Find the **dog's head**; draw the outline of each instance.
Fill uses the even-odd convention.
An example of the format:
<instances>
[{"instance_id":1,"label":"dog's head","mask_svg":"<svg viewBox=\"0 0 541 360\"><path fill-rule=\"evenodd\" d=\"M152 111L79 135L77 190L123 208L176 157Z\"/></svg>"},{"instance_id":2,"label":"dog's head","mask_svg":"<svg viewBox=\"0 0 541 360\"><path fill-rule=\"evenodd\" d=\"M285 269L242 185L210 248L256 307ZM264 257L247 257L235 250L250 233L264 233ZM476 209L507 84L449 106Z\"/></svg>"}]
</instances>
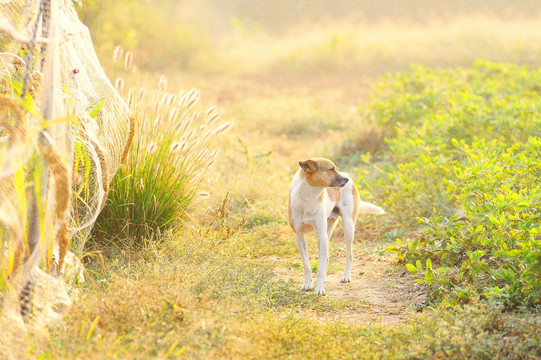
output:
<instances>
[{"instance_id":1,"label":"dog's head","mask_svg":"<svg viewBox=\"0 0 541 360\"><path fill-rule=\"evenodd\" d=\"M322 158L315 158L308 160L298 162L303 171L302 173L306 179L309 185L317 187L341 187L345 186L349 179L339 174L336 165L330 160Z\"/></svg>"}]
</instances>

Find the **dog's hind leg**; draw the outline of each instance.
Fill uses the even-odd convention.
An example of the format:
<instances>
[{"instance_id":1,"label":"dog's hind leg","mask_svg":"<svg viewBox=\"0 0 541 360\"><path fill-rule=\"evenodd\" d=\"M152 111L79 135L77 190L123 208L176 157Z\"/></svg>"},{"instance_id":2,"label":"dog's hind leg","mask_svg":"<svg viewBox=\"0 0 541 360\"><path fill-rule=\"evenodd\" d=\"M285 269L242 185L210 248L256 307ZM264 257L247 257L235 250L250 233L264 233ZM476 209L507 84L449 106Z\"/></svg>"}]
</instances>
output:
<instances>
[{"instance_id":1,"label":"dog's hind leg","mask_svg":"<svg viewBox=\"0 0 541 360\"><path fill-rule=\"evenodd\" d=\"M346 248L346 265L344 275L341 280L342 283L347 283L351 281L351 271L353 259L353 254L352 247L355 229L355 222L351 219L347 219L343 218L344 237Z\"/></svg>"},{"instance_id":2,"label":"dog's hind leg","mask_svg":"<svg viewBox=\"0 0 541 360\"><path fill-rule=\"evenodd\" d=\"M301 233L296 233L296 241L298 249L300 254L304 272L305 279L304 284L300 289L304 291L312 290L312 275L310 266L309 261L309 257L305 235Z\"/></svg>"}]
</instances>

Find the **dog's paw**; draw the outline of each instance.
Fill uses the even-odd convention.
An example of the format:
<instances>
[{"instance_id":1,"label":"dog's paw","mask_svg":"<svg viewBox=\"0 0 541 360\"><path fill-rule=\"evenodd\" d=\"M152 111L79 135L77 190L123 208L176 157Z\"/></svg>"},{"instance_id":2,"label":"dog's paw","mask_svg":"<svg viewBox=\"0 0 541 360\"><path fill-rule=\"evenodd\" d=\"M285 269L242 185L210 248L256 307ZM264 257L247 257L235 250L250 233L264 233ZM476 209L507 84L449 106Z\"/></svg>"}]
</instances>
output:
<instances>
[{"instance_id":1,"label":"dog's paw","mask_svg":"<svg viewBox=\"0 0 541 360\"><path fill-rule=\"evenodd\" d=\"M301 291L308 291L312 289L312 285L310 284L304 284L303 286L302 284Z\"/></svg>"},{"instance_id":2,"label":"dog's paw","mask_svg":"<svg viewBox=\"0 0 541 360\"><path fill-rule=\"evenodd\" d=\"M316 287L315 292L317 295L324 296L326 295L326 291L325 291L324 287Z\"/></svg>"},{"instance_id":3,"label":"dog's paw","mask_svg":"<svg viewBox=\"0 0 541 360\"><path fill-rule=\"evenodd\" d=\"M342 283L347 283L351 282L351 278L350 276L346 276L346 275L342 277L341 282Z\"/></svg>"}]
</instances>

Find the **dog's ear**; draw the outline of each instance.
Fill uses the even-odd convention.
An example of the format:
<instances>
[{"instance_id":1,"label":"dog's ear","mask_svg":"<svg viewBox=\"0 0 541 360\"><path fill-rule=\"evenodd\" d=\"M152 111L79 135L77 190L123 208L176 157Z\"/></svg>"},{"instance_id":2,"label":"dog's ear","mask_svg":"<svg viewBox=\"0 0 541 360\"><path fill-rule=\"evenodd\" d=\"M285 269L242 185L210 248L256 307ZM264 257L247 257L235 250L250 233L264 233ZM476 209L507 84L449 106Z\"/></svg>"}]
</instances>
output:
<instances>
[{"instance_id":1,"label":"dog's ear","mask_svg":"<svg viewBox=\"0 0 541 360\"><path fill-rule=\"evenodd\" d=\"M303 170L311 173L317 171L317 164L312 160L307 160L305 161L300 161L299 164L300 166Z\"/></svg>"}]
</instances>

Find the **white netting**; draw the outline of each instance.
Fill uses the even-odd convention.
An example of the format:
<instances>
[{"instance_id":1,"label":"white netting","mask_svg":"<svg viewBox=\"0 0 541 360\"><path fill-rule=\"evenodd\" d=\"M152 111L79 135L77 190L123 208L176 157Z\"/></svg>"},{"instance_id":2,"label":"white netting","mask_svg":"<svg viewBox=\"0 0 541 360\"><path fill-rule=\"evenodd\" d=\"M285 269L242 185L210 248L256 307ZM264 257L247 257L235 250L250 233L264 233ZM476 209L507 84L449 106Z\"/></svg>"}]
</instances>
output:
<instances>
[{"instance_id":1,"label":"white netting","mask_svg":"<svg viewBox=\"0 0 541 360\"><path fill-rule=\"evenodd\" d=\"M110 181L126 153L133 135L133 119L127 105L108 80L96 56L88 30L79 20L71 0L0 0L0 282L0 334L0 356L7 340L6 326L13 329L24 329L30 323L45 323L58 316L58 309L66 310L69 300L64 283L55 275L69 272L67 262L74 266L79 261L70 253L66 256L68 239L73 238L72 245L76 253L80 253L85 240L103 205ZM80 275L79 270L70 270Z\"/></svg>"}]
</instances>

